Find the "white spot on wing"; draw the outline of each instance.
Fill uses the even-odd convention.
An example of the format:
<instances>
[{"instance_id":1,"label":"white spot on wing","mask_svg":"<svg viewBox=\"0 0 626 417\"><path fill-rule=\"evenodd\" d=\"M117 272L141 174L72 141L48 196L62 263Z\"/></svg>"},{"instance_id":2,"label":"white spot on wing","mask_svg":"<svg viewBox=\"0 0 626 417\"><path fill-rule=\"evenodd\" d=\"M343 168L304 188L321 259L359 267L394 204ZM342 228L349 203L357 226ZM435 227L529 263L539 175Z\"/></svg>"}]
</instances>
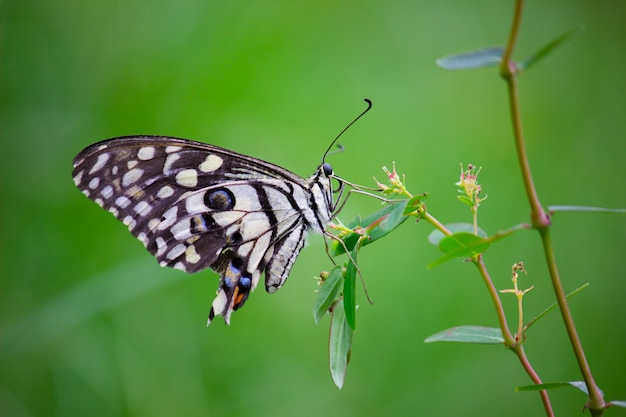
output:
<instances>
[{"instance_id":1,"label":"white spot on wing","mask_svg":"<svg viewBox=\"0 0 626 417\"><path fill-rule=\"evenodd\" d=\"M119 212L115 207L111 207L107 210L115 216L117 217L119 213Z\"/></svg>"},{"instance_id":2,"label":"white spot on wing","mask_svg":"<svg viewBox=\"0 0 626 417\"><path fill-rule=\"evenodd\" d=\"M226 307L228 299L226 294L223 289L219 288L217 296L213 301L211 310L215 312L216 316L222 313ZM210 324L210 319L207 324L207 325Z\"/></svg>"},{"instance_id":3,"label":"white spot on wing","mask_svg":"<svg viewBox=\"0 0 626 417\"><path fill-rule=\"evenodd\" d=\"M134 207L134 211L143 217L150 213L151 209L152 211L152 206L145 201L141 201Z\"/></svg>"},{"instance_id":4,"label":"white spot on wing","mask_svg":"<svg viewBox=\"0 0 626 417\"><path fill-rule=\"evenodd\" d=\"M122 179L122 186L126 187L137 181L142 176L144 172L143 170L138 168L134 168L129 171L125 174L124 175Z\"/></svg>"},{"instance_id":5,"label":"white spot on wing","mask_svg":"<svg viewBox=\"0 0 626 417\"><path fill-rule=\"evenodd\" d=\"M170 231L176 240L184 240L191 236L190 223L189 219L183 219L171 227Z\"/></svg>"},{"instance_id":6,"label":"white spot on wing","mask_svg":"<svg viewBox=\"0 0 626 417\"><path fill-rule=\"evenodd\" d=\"M76 186L78 186L80 183L82 179L82 177L84 173L84 171L80 171L73 179Z\"/></svg>"},{"instance_id":7,"label":"white spot on wing","mask_svg":"<svg viewBox=\"0 0 626 417\"><path fill-rule=\"evenodd\" d=\"M155 148L150 146L146 146L139 149L137 156L140 160L148 160L153 158L155 153Z\"/></svg>"},{"instance_id":8,"label":"white spot on wing","mask_svg":"<svg viewBox=\"0 0 626 417\"><path fill-rule=\"evenodd\" d=\"M89 188L94 189L98 187L100 182L100 181L99 177L95 177L91 179L89 183Z\"/></svg>"},{"instance_id":9,"label":"white spot on wing","mask_svg":"<svg viewBox=\"0 0 626 417\"><path fill-rule=\"evenodd\" d=\"M216 155L211 154L199 165L199 169L203 172L212 172L220 168L223 163L223 162L222 158L221 158Z\"/></svg>"},{"instance_id":10,"label":"white spot on wing","mask_svg":"<svg viewBox=\"0 0 626 417\"><path fill-rule=\"evenodd\" d=\"M97 171L103 168L106 163L109 159L110 158L110 154L108 153L104 153L99 155L97 160L96 162L90 170L88 174L92 174Z\"/></svg>"},{"instance_id":11,"label":"white spot on wing","mask_svg":"<svg viewBox=\"0 0 626 417\"><path fill-rule=\"evenodd\" d=\"M131 160L127 162L127 165L128 169L131 169L135 167L138 163L138 161L136 160Z\"/></svg>"},{"instance_id":12,"label":"white spot on wing","mask_svg":"<svg viewBox=\"0 0 626 417\"><path fill-rule=\"evenodd\" d=\"M154 229L156 229L160 223L160 220L156 218L152 218L148 223L148 227L150 231L154 231Z\"/></svg>"},{"instance_id":13,"label":"white spot on wing","mask_svg":"<svg viewBox=\"0 0 626 417\"><path fill-rule=\"evenodd\" d=\"M200 261L200 257L198 253L196 252L195 247L194 245L189 245L186 250L185 253L186 258L185 258L187 262L194 264Z\"/></svg>"},{"instance_id":14,"label":"white spot on wing","mask_svg":"<svg viewBox=\"0 0 626 417\"><path fill-rule=\"evenodd\" d=\"M124 224L128 226L129 230L131 230L135 227L136 223L136 221L131 217L133 216L127 216L122 220L123 224Z\"/></svg>"},{"instance_id":15,"label":"white spot on wing","mask_svg":"<svg viewBox=\"0 0 626 417\"><path fill-rule=\"evenodd\" d=\"M176 152L182 149L182 147L178 146L167 146L165 150L167 154L168 153L171 153Z\"/></svg>"},{"instance_id":16,"label":"white spot on wing","mask_svg":"<svg viewBox=\"0 0 626 417\"><path fill-rule=\"evenodd\" d=\"M184 244L180 243L175 246L168 252L166 256L168 260L169 259L172 260L177 258L185 252L186 248Z\"/></svg>"},{"instance_id":17,"label":"white spot on wing","mask_svg":"<svg viewBox=\"0 0 626 417\"><path fill-rule=\"evenodd\" d=\"M100 193L106 199L108 199L112 197L113 195L113 190L112 186L108 185L102 189Z\"/></svg>"},{"instance_id":18,"label":"white spot on wing","mask_svg":"<svg viewBox=\"0 0 626 417\"><path fill-rule=\"evenodd\" d=\"M165 251L167 247L166 244L165 240L161 237L157 237L155 241L157 246L157 251L156 256L158 257L162 255ZM162 262L160 266L164 266Z\"/></svg>"},{"instance_id":19,"label":"white spot on wing","mask_svg":"<svg viewBox=\"0 0 626 417\"><path fill-rule=\"evenodd\" d=\"M180 270L184 272L186 272L186 270L185 265L181 262L177 262L176 264L172 266L172 268Z\"/></svg>"},{"instance_id":20,"label":"white spot on wing","mask_svg":"<svg viewBox=\"0 0 626 417\"><path fill-rule=\"evenodd\" d=\"M163 230L171 226L176 221L177 217L177 213L178 207L174 206L169 209L163 214L163 218L160 222L159 226L158 227L159 230Z\"/></svg>"},{"instance_id":21,"label":"white spot on wing","mask_svg":"<svg viewBox=\"0 0 626 417\"><path fill-rule=\"evenodd\" d=\"M147 235L143 232L142 232L137 235L137 237L143 244L145 248L147 246L149 242Z\"/></svg>"},{"instance_id":22,"label":"white spot on wing","mask_svg":"<svg viewBox=\"0 0 626 417\"><path fill-rule=\"evenodd\" d=\"M116 205L123 209L127 208L131 202L128 198L124 196L121 196L117 198L115 202Z\"/></svg>"},{"instance_id":23,"label":"white spot on wing","mask_svg":"<svg viewBox=\"0 0 626 417\"><path fill-rule=\"evenodd\" d=\"M186 169L177 173L176 177L176 181L179 185L187 187L195 187L198 183L198 177L196 169Z\"/></svg>"},{"instance_id":24,"label":"white spot on wing","mask_svg":"<svg viewBox=\"0 0 626 417\"><path fill-rule=\"evenodd\" d=\"M174 190L171 186L167 185L164 185L157 193L157 197L161 199L167 198L173 195L174 191Z\"/></svg>"},{"instance_id":25,"label":"white spot on wing","mask_svg":"<svg viewBox=\"0 0 626 417\"><path fill-rule=\"evenodd\" d=\"M172 169L172 165L180 158L180 155L176 153L167 156L163 167L163 174L165 175L169 175Z\"/></svg>"}]
</instances>

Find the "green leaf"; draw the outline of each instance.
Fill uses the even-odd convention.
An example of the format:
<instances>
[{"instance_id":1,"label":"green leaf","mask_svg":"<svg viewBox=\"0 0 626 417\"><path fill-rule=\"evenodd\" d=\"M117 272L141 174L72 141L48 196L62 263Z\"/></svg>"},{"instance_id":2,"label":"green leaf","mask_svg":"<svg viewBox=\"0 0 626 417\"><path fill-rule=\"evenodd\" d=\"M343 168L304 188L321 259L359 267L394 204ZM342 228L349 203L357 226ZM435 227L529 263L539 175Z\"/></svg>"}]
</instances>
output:
<instances>
[{"instance_id":1,"label":"green leaf","mask_svg":"<svg viewBox=\"0 0 626 417\"><path fill-rule=\"evenodd\" d=\"M586 384L582 381L563 381L559 382L548 383L529 385L517 387L515 389L516 392L527 391L533 391L554 389L558 388L567 387L571 386L579 390L587 395L589 395Z\"/></svg>"},{"instance_id":2,"label":"green leaf","mask_svg":"<svg viewBox=\"0 0 626 417\"><path fill-rule=\"evenodd\" d=\"M549 206L548 209L550 213L559 212L595 212L599 213L622 214L626 214L626 209L614 208L588 207L590 206Z\"/></svg>"},{"instance_id":3,"label":"green leaf","mask_svg":"<svg viewBox=\"0 0 626 417\"><path fill-rule=\"evenodd\" d=\"M356 265L359 245L356 245L351 253L352 260L348 260L348 264L346 270L343 289L344 299L343 303L345 312L346 319L350 327L354 330L356 329L356 279L357 269Z\"/></svg>"},{"instance_id":4,"label":"green leaf","mask_svg":"<svg viewBox=\"0 0 626 417\"><path fill-rule=\"evenodd\" d=\"M486 239L469 232L457 232L445 237L440 241L438 246L442 252L453 255L457 257L467 257L482 253L488 248L490 244Z\"/></svg>"},{"instance_id":5,"label":"green leaf","mask_svg":"<svg viewBox=\"0 0 626 417\"><path fill-rule=\"evenodd\" d=\"M344 311L343 300L339 299L333 306L330 328L329 349L329 364L331 375L336 386L341 389L343 385L350 356L353 331L347 322Z\"/></svg>"},{"instance_id":6,"label":"green leaf","mask_svg":"<svg viewBox=\"0 0 626 417\"><path fill-rule=\"evenodd\" d=\"M559 46L572 35L582 30L583 29L582 25L578 25L578 26L564 33L541 48L532 55L518 63L517 67L521 70L526 70L544 58L550 53L558 46Z\"/></svg>"},{"instance_id":7,"label":"green leaf","mask_svg":"<svg viewBox=\"0 0 626 417\"><path fill-rule=\"evenodd\" d=\"M470 207L473 207L474 205L474 201L470 198L466 196L457 196L458 199L465 204Z\"/></svg>"},{"instance_id":8,"label":"green leaf","mask_svg":"<svg viewBox=\"0 0 626 417\"><path fill-rule=\"evenodd\" d=\"M505 342L500 329L496 328L477 326L458 326L437 333L428 337L425 341L425 343L438 342L457 342L464 343L487 344L501 344Z\"/></svg>"},{"instance_id":9,"label":"green leaf","mask_svg":"<svg viewBox=\"0 0 626 417\"><path fill-rule=\"evenodd\" d=\"M331 271L323 284L319 290L313 308L313 314L315 323L318 324L321 319L326 313L330 307L335 301L342 288L343 280L343 267L337 264Z\"/></svg>"},{"instance_id":10,"label":"green leaf","mask_svg":"<svg viewBox=\"0 0 626 417\"><path fill-rule=\"evenodd\" d=\"M452 223L445 225L446 229L453 233L460 232L464 232L473 233L474 229L474 225L467 223ZM434 246L438 246L440 242L445 236L440 230L435 229L430 233L428 237L428 241ZM486 238L489 236L483 230L479 228L478 231L478 235L481 237Z\"/></svg>"},{"instance_id":11,"label":"green leaf","mask_svg":"<svg viewBox=\"0 0 626 417\"><path fill-rule=\"evenodd\" d=\"M355 246L358 241L362 236L357 233L352 233L344 237L342 241L333 240L329 249L329 254L333 257L341 255L346 253L346 248L351 251Z\"/></svg>"},{"instance_id":12,"label":"green leaf","mask_svg":"<svg viewBox=\"0 0 626 417\"><path fill-rule=\"evenodd\" d=\"M366 246L383 237L392 231L408 218L403 213L409 200L398 203L387 205L380 210L361 220L359 215L352 221L348 227L352 229L358 227L362 229L366 229L366 238L361 241L360 246ZM357 243L362 236L357 233L353 233L343 238L344 246L339 242L333 242L329 251L331 256L337 256L345 253L344 245L351 252Z\"/></svg>"},{"instance_id":13,"label":"green leaf","mask_svg":"<svg viewBox=\"0 0 626 417\"><path fill-rule=\"evenodd\" d=\"M455 258L461 257L468 258L484 252L488 249L491 243L489 240L483 238L467 232L457 232L440 240L439 245L439 249L446 254L442 257L432 262L428 266L428 268L432 268Z\"/></svg>"},{"instance_id":14,"label":"green leaf","mask_svg":"<svg viewBox=\"0 0 626 417\"><path fill-rule=\"evenodd\" d=\"M380 218L380 222L371 229L368 234L368 239L362 242L361 246L365 246L385 236L391 232L406 220L408 218L403 214L407 204L408 200L390 205L391 209L384 215L371 216L375 219L369 222L369 216L364 220L362 226L367 227L374 224Z\"/></svg>"},{"instance_id":15,"label":"green leaf","mask_svg":"<svg viewBox=\"0 0 626 417\"><path fill-rule=\"evenodd\" d=\"M448 56L437 59L436 63L442 68L448 70L460 70L481 68L495 66L500 64L504 50L502 47L490 47Z\"/></svg>"},{"instance_id":16,"label":"green leaf","mask_svg":"<svg viewBox=\"0 0 626 417\"><path fill-rule=\"evenodd\" d=\"M402 214L405 216L411 215L422 203L423 200L427 199L428 195L429 194L420 194L409 199L407 202Z\"/></svg>"}]
</instances>

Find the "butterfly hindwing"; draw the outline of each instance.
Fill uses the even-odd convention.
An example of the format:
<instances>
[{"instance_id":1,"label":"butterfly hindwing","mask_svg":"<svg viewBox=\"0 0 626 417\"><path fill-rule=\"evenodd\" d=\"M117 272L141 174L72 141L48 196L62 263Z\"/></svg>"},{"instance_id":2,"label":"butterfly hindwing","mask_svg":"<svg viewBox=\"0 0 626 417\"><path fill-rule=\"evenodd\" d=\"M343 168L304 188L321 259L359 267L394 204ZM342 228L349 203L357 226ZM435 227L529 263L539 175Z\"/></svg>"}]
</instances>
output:
<instances>
[{"instance_id":1,"label":"butterfly hindwing","mask_svg":"<svg viewBox=\"0 0 626 417\"><path fill-rule=\"evenodd\" d=\"M307 229L321 232L330 218L333 206L329 176L321 166L310 179L306 180L276 165L214 146L178 138L145 136L132 136L111 139L89 146L75 157L73 175L76 186L88 197L121 220L157 259L161 266L168 266L192 273L209 267L220 274L218 293L209 315L209 322L217 315L222 315L227 323L233 310L242 307L264 271L267 292L273 292L283 285L298 254L304 245Z\"/></svg>"}]
</instances>

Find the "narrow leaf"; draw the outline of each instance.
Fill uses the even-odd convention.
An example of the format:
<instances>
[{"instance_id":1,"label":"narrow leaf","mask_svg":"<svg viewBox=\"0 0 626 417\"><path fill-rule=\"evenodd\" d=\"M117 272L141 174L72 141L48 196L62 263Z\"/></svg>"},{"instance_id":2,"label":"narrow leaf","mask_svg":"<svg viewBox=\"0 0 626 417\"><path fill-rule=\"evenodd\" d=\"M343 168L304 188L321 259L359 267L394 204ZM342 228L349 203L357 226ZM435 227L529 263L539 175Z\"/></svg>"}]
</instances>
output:
<instances>
[{"instance_id":1,"label":"narrow leaf","mask_svg":"<svg viewBox=\"0 0 626 417\"><path fill-rule=\"evenodd\" d=\"M614 208L591 207L587 206L549 206L548 208L550 213L559 212L594 212L601 213L622 214L626 214L626 209Z\"/></svg>"},{"instance_id":2,"label":"narrow leaf","mask_svg":"<svg viewBox=\"0 0 626 417\"><path fill-rule=\"evenodd\" d=\"M348 261L345 275L343 291L344 297L343 304L347 321L352 330L356 330L356 279L357 269L356 264L359 247L358 243L352 251L351 254L352 259Z\"/></svg>"},{"instance_id":3,"label":"narrow leaf","mask_svg":"<svg viewBox=\"0 0 626 417\"><path fill-rule=\"evenodd\" d=\"M361 241L360 246L365 246L387 235L408 218L403 214L408 200L398 203L387 205L380 210L362 219L358 217L353 220L348 227L352 229L358 227L362 230L366 230L367 238ZM354 248L361 235L357 233L353 233L343 238L344 246L339 242L333 242L330 252L330 256L337 256L345 253L344 245L350 252Z\"/></svg>"},{"instance_id":4,"label":"narrow leaf","mask_svg":"<svg viewBox=\"0 0 626 417\"><path fill-rule=\"evenodd\" d=\"M458 199L465 204L470 207L473 207L475 203L474 202L473 200L466 196L457 196Z\"/></svg>"},{"instance_id":5,"label":"narrow leaf","mask_svg":"<svg viewBox=\"0 0 626 417\"><path fill-rule=\"evenodd\" d=\"M364 228L374 224L377 219L380 218L380 222L375 225L368 233L368 239L362 242L361 246L368 245L390 233L408 218L403 214L407 204L408 200L403 202L390 205L391 209L385 216L381 216L370 222L363 221Z\"/></svg>"},{"instance_id":6,"label":"narrow leaf","mask_svg":"<svg viewBox=\"0 0 626 417\"><path fill-rule=\"evenodd\" d=\"M572 35L582 30L583 29L582 25L578 25L578 26L564 33L541 48L532 55L522 61L518 64L518 68L522 70L526 70L544 58L550 53L558 46L559 46Z\"/></svg>"},{"instance_id":7,"label":"narrow leaf","mask_svg":"<svg viewBox=\"0 0 626 417\"><path fill-rule=\"evenodd\" d=\"M332 378L336 386L341 389L343 385L350 356L353 331L347 322L344 312L343 300L339 299L333 306L330 328L329 347L329 366Z\"/></svg>"},{"instance_id":8,"label":"narrow leaf","mask_svg":"<svg viewBox=\"0 0 626 417\"><path fill-rule=\"evenodd\" d=\"M495 66L500 63L504 50L502 47L490 47L467 52L448 56L437 59L436 63L442 68L448 70L459 70L481 68Z\"/></svg>"},{"instance_id":9,"label":"narrow leaf","mask_svg":"<svg viewBox=\"0 0 626 417\"><path fill-rule=\"evenodd\" d=\"M338 295L342 288L343 280L343 267L339 265L333 268L318 292L313 309L313 314L315 323L318 324L320 320L326 313L332 304L337 298Z\"/></svg>"},{"instance_id":10,"label":"narrow leaf","mask_svg":"<svg viewBox=\"0 0 626 417\"><path fill-rule=\"evenodd\" d=\"M555 302L548 307L538 315L528 322L524 328L523 333L525 333L531 325L532 325L542 318L553 309L557 306L557 303ZM589 286L589 283L586 283L566 295L566 299L576 294L585 288Z\"/></svg>"},{"instance_id":11,"label":"narrow leaf","mask_svg":"<svg viewBox=\"0 0 626 417\"><path fill-rule=\"evenodd\" d=\"M500 328L496 328L477 326L458 326L437 333L428 337L425 341L425 343L438 342L457 342L464 343L487 344L502 344L504 341Z\"/></svg>"},{"instance_id":12,"label":"narrow leaf","mask_svg":"<svg viewBox=\"0 0 626 417\"><path fill-rule=\"evenodd\" d=\"M587 395L589 395L587 387L584 381L562 381L560 382L547 383L539 384L529 385L517 387L515 389L516 392L527 391L533 391L554 389L559 388L571 386L579 390Z\"/></svg>"},{"instance_id":13,"label":"narrow leaf","mask_svg":"<svg viewBox=\"0 0 626 417\"><path fill-rule=\"evenodd\" d=\"M473 225L469 223L452 223L445 225L446 229L453 233L460 232L464 232L473 233L474 229ZM438 246L440 242L445 236L441 231L436 229L428 235L428 240L432 245ZM485 238L487 238L487 234L483 230L479 228L478 231L478 236Z\"/></svg>"}]
</instances>

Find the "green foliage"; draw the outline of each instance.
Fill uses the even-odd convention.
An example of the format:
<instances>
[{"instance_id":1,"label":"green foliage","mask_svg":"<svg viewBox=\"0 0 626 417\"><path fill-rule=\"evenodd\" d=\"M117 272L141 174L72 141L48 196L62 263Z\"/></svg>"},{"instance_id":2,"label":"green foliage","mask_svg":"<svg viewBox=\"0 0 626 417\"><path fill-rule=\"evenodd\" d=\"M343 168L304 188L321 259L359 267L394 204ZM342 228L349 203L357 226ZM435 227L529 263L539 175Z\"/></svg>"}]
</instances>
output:
<instances>
[{"instance_id":1,"label":"green foliage","mask_svg":"<svg viewBox=\"0 0 626 417\"><path fill-rule=\"evenodd\" d=\"M582 30L582 26L580 25L564 33L555 39L545 45L533 54L527 58L523 60L518 64L518 68L522 71L527 70L532 66L536 64L546 57L551 53L566 40L576 33Z\"/></svg>"},{"instance_id":2,"label":"green foliage","mask_svg":"<svg viewBox=\"0 0 626 417\"><path fill-rule=\"evenodd\" d=\"M480 326L457 326L434 334L425 339L425 343L438 342L455 342L481 344L501 344L505 341L499 328L484 327Z\"/></svg>"},{"instance_id":3,"label":"green foliage","mask_svg":"<svg viewBox=\"0 0 626 417\"><path fill-rule=\"evenodd\" d=\"M359 216L355 217L349 224L347 228L351 232L347 235L342 237L342 241L333 241L329 252L331 256L337 256L346 253L346 249L352 251L357 245L360 247L366 246L385 236L391 232L406 220L405 210L409 208L407 206L408 200L403 202L387 205L363 219Z\"/></svg>"},{"instance_id":4,"label":"green foliage","mask_svg":"<svg viewBox=\"0 0 626 417\"><path fill-rule=\"evenodd\" d=\"M504 50L504 47L490 47L453 55L440 58L435 62L442 68L448 70L461 70L483 68L496 66L500 64Z\"/></svg>"},{"instance_id":5,"label":"green foliage","mask_svg":"<svg viewBox=\"0 0 626 417\"><path fill-rule=\"evenodd\" d=\"M573 387L587 395L590 394L584 381L563 381L559 382L547 383L531 385L516 387L516 391L520 392L527 391L532 391L547 390L565 387Z\"/></svg>"},{"instance_id":6,"label":"green foliage","mask_svg":"<svg viewBox=\"0 0 626 417\"><path fill-rule=\"evenodd\" d=\"M318 324L321 319L328 311L333 303L335 302L339 295L342 288L343 280L343 267L338 265L334 267L325 279L319 291L314 304L313 312L315 324Z\"/></svg>"},{"instance_id":7,"label":"green foliage","mask_svg":"<svg viewBox=\"0 0 626 417\"><path fill-rule=\"evenodd\" d=\"M348 322L343 304L343 300L339 298L336 302L331 312L331 327L329 341L329 360L331 375L335 384L338 388L342 388L344 383L347 367L350 357L351 347L353 332L353 328Z\"/></svg>"}]
</instances>

